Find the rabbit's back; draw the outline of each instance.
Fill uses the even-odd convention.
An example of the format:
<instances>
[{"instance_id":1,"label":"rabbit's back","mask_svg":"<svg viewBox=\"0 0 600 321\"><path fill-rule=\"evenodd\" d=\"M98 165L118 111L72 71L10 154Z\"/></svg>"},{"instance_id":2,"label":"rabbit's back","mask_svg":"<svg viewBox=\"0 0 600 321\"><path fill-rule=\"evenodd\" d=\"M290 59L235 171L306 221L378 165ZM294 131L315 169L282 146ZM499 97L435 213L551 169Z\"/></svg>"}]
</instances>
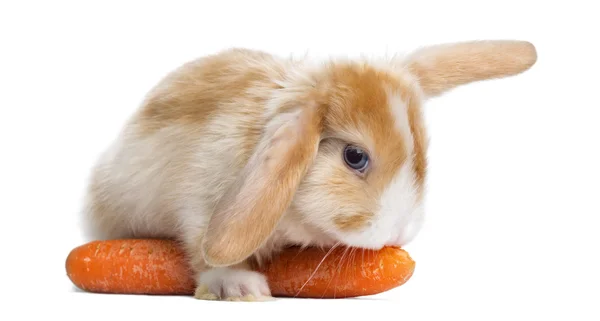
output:
<instances>
[{"instance_id":1,"label":"rabbit's back","mask_svg":"<svg viewBox=\"0 0 600 321\"><path fill-rule=\"evenodd\" d=\"M233 49L187 63L166 76L149 94L120 134L100 158L92 172L84 210L89 236L94 239L124 237L179 237L182 228L202 229L210 215L210 210L235 178L238 171L243 167L260 137L264 123L266 102L285 68L276 58L261 52L239 49Z\"/></svg>"}]
</instances>

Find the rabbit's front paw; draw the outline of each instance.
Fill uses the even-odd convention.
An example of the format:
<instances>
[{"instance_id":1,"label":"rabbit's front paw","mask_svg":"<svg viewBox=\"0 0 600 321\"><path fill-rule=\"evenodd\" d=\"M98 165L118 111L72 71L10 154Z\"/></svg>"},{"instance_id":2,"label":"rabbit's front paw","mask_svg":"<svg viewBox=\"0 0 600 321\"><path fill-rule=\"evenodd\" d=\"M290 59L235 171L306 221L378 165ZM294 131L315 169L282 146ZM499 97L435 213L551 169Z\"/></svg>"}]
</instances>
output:
<instances>
[{"instance_id":1,"label":"rabbit's front paw","mask_svg":"<svg viewBox=\"0 0 600 321\"><path fill-rule=\"evenodd\" d=\"M205 300L249 301L261 301L271 299L271 293L265 276L260 273L244 269L224 267L226 268L214 268L201 273L198 281L198 285L195 292L195 298Z\"/></svg>"}]
</instances>

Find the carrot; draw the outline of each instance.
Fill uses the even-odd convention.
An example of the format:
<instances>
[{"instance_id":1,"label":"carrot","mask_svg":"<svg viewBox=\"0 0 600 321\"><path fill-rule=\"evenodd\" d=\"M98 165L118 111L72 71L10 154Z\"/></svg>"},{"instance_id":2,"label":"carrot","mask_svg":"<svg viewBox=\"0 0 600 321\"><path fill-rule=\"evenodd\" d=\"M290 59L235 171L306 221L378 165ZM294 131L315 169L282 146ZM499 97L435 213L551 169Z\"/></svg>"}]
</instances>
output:
<instances>
[{"instance_id":1,"label":"carrot","mask_svg":"<svg viewBox=\"0 0 600 321\"><path fill-rule=\"evenodd\" d=\"M103 293L138 294L184 295L194 292L194 281L191 276L191 271L186 264L183 252L174 241L154 239L125 239L121 240L94 241L74 248L69 254L66 261L66 273L75 286L85 291Z\"/></svg>"},{"instance_id":2,"label":"carrot","mask_svg":"<svg viewBox=\"0 0 600 321\"><path fill-rule=\"evenodd\" d=\"M336 298L353 297L377 294L397 287L405 283L412 275L415 267L415 263L405 250L394 247L386 247L378 251L370 251L353 248L338 247L330 251L311 248L300 250L299 248L289 249L281 253L269 264L257 269L265 274L269 280L269 285L274 296L284 297L293 296L309 298Z\"/></svg>"},{"instance_id":3,"label":"carrot","mask_svg":"<svg viewBox=\"0 0 600 321\"><path fill-rule=\"evenodd\" d=\"M394 247L386 247L378 251L339 247L334 249L302 248L292 247L281 252L263 266L254 265L254 269L266 274L273 297L338 298L372 295L390 290L407 282L413 274L415 263L405 250ZM194 295L196 284L182 249L176 241L156 239L122 239L118 240L94 241L74 248L69 254L66 260L66 273L73 284L84 291L101 293L175 295Z\"/></svg>"}]
</instances>

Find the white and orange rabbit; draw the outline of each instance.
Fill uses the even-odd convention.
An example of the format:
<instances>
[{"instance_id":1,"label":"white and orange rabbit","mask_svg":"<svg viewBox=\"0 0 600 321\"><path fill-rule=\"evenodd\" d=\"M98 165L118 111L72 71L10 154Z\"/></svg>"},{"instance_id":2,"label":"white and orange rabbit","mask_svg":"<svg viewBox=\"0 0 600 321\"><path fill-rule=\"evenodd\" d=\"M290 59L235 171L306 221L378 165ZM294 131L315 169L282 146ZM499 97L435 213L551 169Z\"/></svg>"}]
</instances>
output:
<instances>
[{"instance_id":1,"label":"white and orange rabbit","mask_svg":"<svg viewBox=\"0 0 600 321\"><path fill-rule=\"evenodd\" d=\"M536 50L530 42L497 40L454 43L423 47L407 56L377 61L332 59L323 61L285 59L254 50L230 49L186 63L171 73L152 90L109 149L105 151L92 171L84 209L89 235L91 239L137 238L173 238L181 241L197 276L198 286L196 297L206 299L261 299L270 297L268 283L264 276L249 269L249 260L262 260L287 245L334 247L339 245L378 249L385 245L405 245L417 235L423 223L428 142L422 114L423 102L460 85L482 80L516 75L530 68L537 60Z\"/></svg>"}]
</instances>

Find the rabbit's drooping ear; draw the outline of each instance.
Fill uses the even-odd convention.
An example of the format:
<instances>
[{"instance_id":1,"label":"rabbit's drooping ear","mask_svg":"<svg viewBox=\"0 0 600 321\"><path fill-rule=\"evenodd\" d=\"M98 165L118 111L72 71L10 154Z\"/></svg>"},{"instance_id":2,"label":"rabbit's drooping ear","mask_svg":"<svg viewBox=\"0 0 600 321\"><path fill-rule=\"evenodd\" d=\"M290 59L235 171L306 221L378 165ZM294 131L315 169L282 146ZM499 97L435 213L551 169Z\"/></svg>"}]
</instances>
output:
<instances>
[{"instance_id":1,"label":"rabbit's drooping ear","mask_svg":"<svg viewBox=\"0 0 600 321\"><path fill-rule=\"evenodd\" d=\"M215 267L236 264L250 257L271 235L283 214L289 206L300 182L317 154L322 128L321 109L316 106L305 106L288 108L289 113L278 115L270 122L250 159L231 188L219 202L209 222L206 234L203 239L202 250L206 263Z\"/></svg>"},{"instance_id":2,"label":"rabbit's drooping ear","mask_svg":"<svg viewBox=\"0 0 600 321\"><path fill-rule=\"evenodd\" d=\"M460 85L482 80L516 75L529 69L537 61L537 53L535 47L530 42L513 40L490 40L484 41L459 42L429 46L417 50L408 57L406 61L409 69L417 78L426 96L431 97L437 96Z\"/></svg>"}]
</instances>

